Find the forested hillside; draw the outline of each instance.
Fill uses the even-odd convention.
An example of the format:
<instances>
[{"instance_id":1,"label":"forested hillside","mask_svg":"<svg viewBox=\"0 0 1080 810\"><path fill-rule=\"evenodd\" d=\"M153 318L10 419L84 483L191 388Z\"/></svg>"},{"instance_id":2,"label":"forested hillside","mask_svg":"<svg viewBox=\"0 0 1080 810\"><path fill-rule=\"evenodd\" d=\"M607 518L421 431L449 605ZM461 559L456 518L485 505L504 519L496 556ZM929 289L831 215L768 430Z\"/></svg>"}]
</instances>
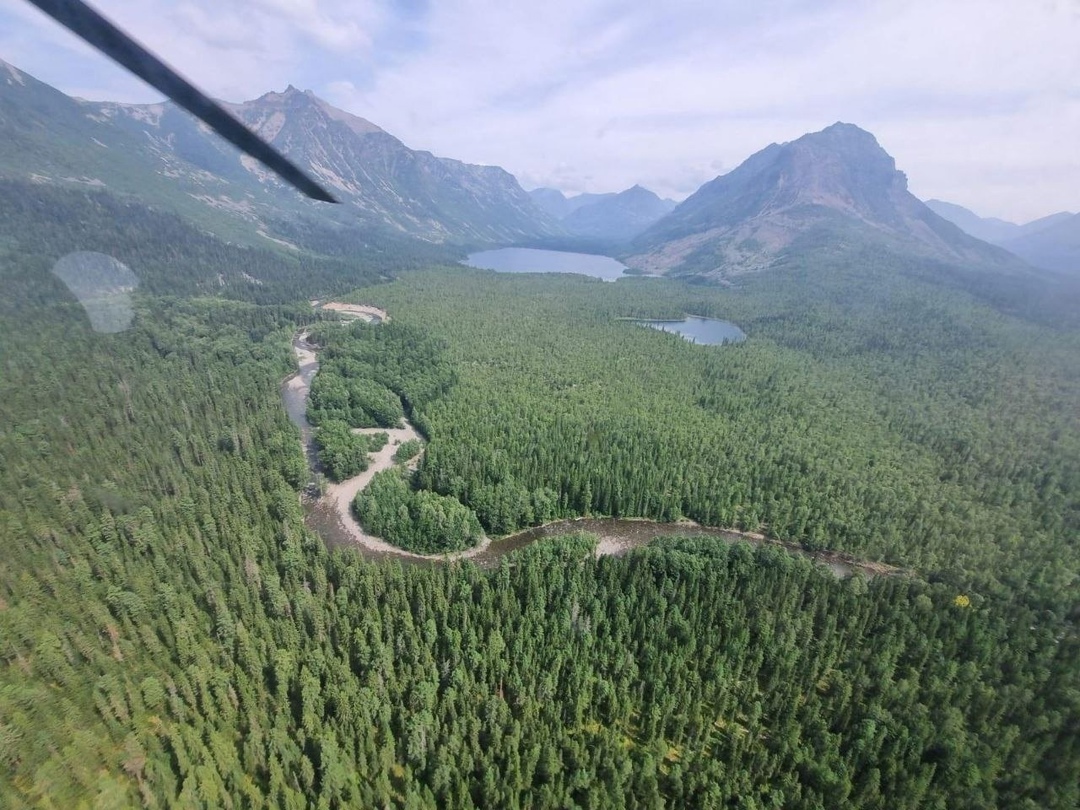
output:
<instances>
[{"instance_id":1,"label":"forested hillside","mask_svg":"<svg viewBox=\"0 0 1080 810\"><path fill-rule=\"evenodd\" d=\"M498 167L473 165L411 149L376 125L293 87L238 104L224 102L228 111L329 190L341 205L319 205L306 200L171 101L143 105L71 98L0 59L0 176L50 185L53 189L99 189L140 199L186 217L220 237L262 246L299 238L303 248L318 250L325 232L342 231L348 239L378 243L411 237L435 244L487 244L561 234L558 224L536 207L511 174Z\"/></svg>"},{"instance_id":2,"label":"forested hillside","mask_svg":"<svg viewBox=\"0 0 1080 810\"><path fill-rule=\"evenodd\" d=\"M312 291L328 294L379 281L388 267L403 268L422 266L447 258L443 249L413 241L391 239L380 241L367 234L363 246L351 244L350 257L324 256L288 249L258 249L225 242L197 228L180 216L101 191L82 192L0 178L0 256L4 256L4 284L17 286L0 298L0 306L19 307L24 300L51 299L56 292L45 273L66 254L76 251L97 251L114 257L136 271L142 289L160 295L210 295L270 304L302 300ZM327 253L334 253L335 238L325 235ZM26 267L33 267L35 275L28 275Z\"/></svg>"},{"instance_id":3,"label":"forested hillside","mask_svg":"<svg viewBox=\"0 0 1080 810\"><path fill-rule=\"evenodd\" d=\"M1080 482L1080 383L1078 334L1002 315L966 294L912 279L885 265L852 273L839 268L785 294L782 278L726 292L645 279L608 284L583 278L436 271L364 292L366 297L393 312L400 327L422 324L431 336L443 339L458 373L456 385L419 411L430 439L418 477L420 486L461 499L495 535L555 517L592 513L671 520L685 516L707 524L758 530L816 548L839 549L984 587L1045 591L1050 603L1075 590ZM747 331L750 340L737 346L703 347L627 322L626 317L667 317L685 311L731 318ZM353 341L363 345L372 327L355 326Z\"/></svg>"},{"instance_id":4,"label":"forested hillside","mask_svg":"<svg viewBox=\"0 0 1080 810\"><path fill-rule=\"evenodd\" d=\"M875 266L813 274L818 286L798 285L797 273L726 292L649 279L606 284L585 279L494 275L449 267L413 272L411 256L354 261L253 251L221 243L162 215L95 195L63 197L25 187L3 196L0 238L0 538L0 807L534 807L1073 808L1080 804L1078 583L1077 332L1004 315L965 293ZM674 540L624 557L594 558L588 537L534 545L492 572L465 563L426 567L368 563L346 549L332 554L304 525L299 491L308 478L298 436L280 404L279 384L294 368L289 339L316 318L306 299L364 283L356 298L388 307L394 320L379 327L317 328L327 375L319 407L329 421L392 420L391 390L429 439L416 484L471 509L492 533L558 514L597 512L759 527L779 537L904 563L916 576L842 580L783 552ZM50 268L70 250L110 251L142 279L133 326L120 334L97 334ZM685 312L730 317L751 336L741 345L707 349L620 319Z\"/></svg>"}]
</instances>

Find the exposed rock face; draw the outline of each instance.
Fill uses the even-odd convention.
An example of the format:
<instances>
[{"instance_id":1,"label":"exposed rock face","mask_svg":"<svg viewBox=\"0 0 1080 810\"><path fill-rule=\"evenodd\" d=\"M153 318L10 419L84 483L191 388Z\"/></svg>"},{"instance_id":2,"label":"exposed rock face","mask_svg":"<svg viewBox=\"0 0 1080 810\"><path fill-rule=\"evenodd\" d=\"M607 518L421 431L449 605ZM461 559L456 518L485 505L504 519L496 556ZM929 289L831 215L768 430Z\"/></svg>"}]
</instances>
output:
<instances>
[{"instance_id":1,"label":"exposed rock face","mask_svg":"<svg viewBox=\"0 0 1080 810\"><path fill-rule=\"evenodd\" d=\"M1004 251L974 239L934 213L908 191L906 177L871 134L851 124L839 123L786 144L773 144L753 155L731 173L715 178L634 240L627 264L648 272L673 273L716 279L769 268L790 247L824 241L833 249L842 248L846 240L863 243L868 240L953 264L1022 268L1022 263Z\"/></svg>"},{"instance_id":2,"label":"exposed rock face","mask_svg":"<svg viewBox=\"0 0 1080 810\"><path fill-rule=\"evenodd\" d=\"M506 243L560 232L555 220L542 212L509 173L497 167L471 165L411 149L373 123L336 108L312 94L292 87L239 104L225 103L226 108L335 193L345 205L315 207L254 161L245 157L171 102L143 105L82 101L70 98L4 63L0 67L0 135L7 135L0 153L0 168L11 174L36 174L61 183L71 171L66 165L91 167L99 184L123 192L135 191L152 202L169 204L168 197L200 201L250 222L294 215L326 217L341 225L360 224L437 242ZM169 181L155 186L144 181L151 172Z\"/></svg>"},{"instance_id":3,"label":"exposed rock face","mask_svg":"<svg viewBox=\"0 0 1080 810\"><path fill-rule=\"evenodd\" d=\"M377 222L432 241L505 241L545 234L555 227L537 208L511 175L498 167L472 165L413 150L375 124L329 105L309 91L302 92L291 86L281 93L270 92L257 99L227 106L233 114L338 195L340 199L360 209L365 220ZM278 183L255 163L236 159L236 163L258 183ZM160 116L158 125L166 140L176 140L177 130L183 126L172 115ZM116 108L121 112L145 121L146 113L138 108ZM208 170L220 173L223 167L216 165Z\"/></svg>"}]
</instances>

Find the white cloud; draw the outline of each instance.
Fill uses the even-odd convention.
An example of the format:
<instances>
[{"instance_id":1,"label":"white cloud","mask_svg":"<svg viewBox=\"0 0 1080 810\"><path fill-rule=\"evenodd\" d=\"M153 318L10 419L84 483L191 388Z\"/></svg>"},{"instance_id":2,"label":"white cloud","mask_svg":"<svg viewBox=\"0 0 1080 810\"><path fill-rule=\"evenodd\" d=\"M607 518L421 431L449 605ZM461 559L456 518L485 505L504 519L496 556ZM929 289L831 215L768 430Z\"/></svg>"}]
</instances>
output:
<instances>
[{"instance_id":1,"label":"white cloud","mask_svg":"<svg viewBox=\"0 0 1080 810\"><path fill-rule=\"evenodd\" d=\"M469 161L500 164L531 184L553 184L569 191L622 189L638 181L664 194L681 196L771 142L788 140L841 119L871 129L909 175L915 193L951 199L985 214L1027 219L1061 208L1080 209L1080 164L1075 157L1080 128L1075 77L1080 75L1080 6L1072 0L824 0L668 0L554 0L533 4L495 0L384 0L189 0L177 5L158 0L99 0L100 7L213 94L238 101L292 82L378 124L411 145ZM0 35L0 55L68 91L93 86L132 97L147 94L109 68L82 69L64 79L62 59L34 57L33 38L55 48L59 36L22 11L8 15L32 33ZM71 45L61 49L83 67L90 58Z\"/></svg>"},{"instance_id":2,"label":"white cloud","mask_svg":"<svg viewBox=\"0 0 1080 810\"><path fill-rule=\"evenodd\" d=\"M429 49L412 60L378 74L368 90L336 93L334 100L383 125L409 143L468 160L500 163L530 183L550 183L571 191L619 189L639 181L664 194L684 194L714 175L717 161L727 170L768 142L788 140L838 120L852 121L874 131L911 177L914 190L945 189L953 199L989 213L1028 219L1056 208L1080 208L1080 170L1073 157L1080 132L1069 104L1074 77L1080 74L1080 22L1070 6L1005 1L788 3L763 7L758 15L734 19L726 4L631 4L628 12L592 4L552 0L542 18L523 20L512 4L442 2L428 19Z\"/></svg>"},{"instance_id":3,"label":"white cloud","mask_svg":"<svg viewBox=\"0 0 1080 810\"><path fill-rule=\"evenodd\" d=\"M265 9L264 16L269 19L286 21L295 33L334 53L344 53L357 49L367 50L372 45L373 33L383 25L383 12L378 3L363 0L340 2L329 0L250 0L244 4L248 8L253 5Z\"/></svg>"},{"instance_id":4,"label":"white cloud","mask_svg":"<svg viewBox=\"0 0 1080 810\"><path fill-rule=\"evenodd\" d=\"M155 0L95 0L94 7L198 85L218 97L234 100L247 99L290 83L317 82L327 64L343 69L369 58L372 41L384 19L381 3L370 0L187 0L177 3ZM88 46L33 9L20 0L0 0L2 11L25 25L27 29L0 39L8 59L38 77L71 92L78 82L85 95L96 95L87 85L92 78L100 84L100 94L114 91L110 98L131 101L156 99L154 91L137 82L102 57L88 57Z\"/></svg>"}]
</instances>

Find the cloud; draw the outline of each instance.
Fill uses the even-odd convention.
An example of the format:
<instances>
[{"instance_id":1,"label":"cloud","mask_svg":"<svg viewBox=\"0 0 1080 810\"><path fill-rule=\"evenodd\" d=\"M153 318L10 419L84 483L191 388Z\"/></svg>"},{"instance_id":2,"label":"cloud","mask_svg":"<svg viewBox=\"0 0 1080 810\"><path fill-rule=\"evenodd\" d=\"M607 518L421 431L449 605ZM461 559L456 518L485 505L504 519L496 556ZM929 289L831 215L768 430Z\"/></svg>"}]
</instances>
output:
<instances>
[{"instance_id":1,"label":"cloud","mask_svg":"<svg viewBox=\"0 0 1080 810\"><path fill-rule=\"evenodd\" d=\"M264 11L264 18L287 22L296 34L333 53L345 53L359 49L366 50L372 46L373 33L381 27L383 14L379 4L362 0L355 2L328 2L324 0L253 0L244 4Z\"/></svg>"},{"instance_id":2,"label":"cloud","mask_svg":"<svg viewBox=\"0 0 1080 810\"><path fill-rule=\"evenodd\" d=\"M1022 4L1000 0L934 2L833 2L613 4L551 1L541 18L524 20L514 4L446 1L425 19L429 48L409 61L380 72L364 90L336 93L332 100L376 121L411 144L472 161L500 163L529 183L549 183L570 191L620 189L639 181L663 194L684 195L714 175L717 161L728 169L771 141L785 141L840 119L872 129L910 175L914 190L944 190L974 208L1024 219L1057 207L1076 207L1080 176L1067 143L1080 137L1069 99L1074 76L1080 75L1080 21L1069 4ZM1039 187L991 183L987 167L1029 165Z\"/></svg>"},{"instance_id":3,"label":"cloud","mask_svg":"<svg viewBox=\"0 0 1080 810\"><path fill-rule=\"evenodd\" d=\"M215 96L240 101L289 84L319 83L328 62L345 71L370 58L372 43L385 20L384 4L370 0L189 0L177 4L164 0L97 0L94 7L185 75ZM8 59L38 77L71 93L78 86L85 95L128 101L156 100L156 92L137 82L35 10L19 0L6 0L0 19L6 29L23 28L16 35L0 38Z\"/></svg>"},{"instance_id":4,"label":"cloud","mask_svg":"<svg viewBox=\"0 0 1080 810\"><path fill-rule=\"evenodd\" d=\"M872 130L909 176L914 192L958 201L984 214L1026 219L1061 208L1080 209L1080 169L1073 155L1080 136L1075 78L1080 72L1080 5L1070 0L872 0L668 0L549 0L535 5L491 0L187 0L177 5L160 0L99 0L100 7L215 95L239 101L291 83L313 89L328 100L387 129L411 146L470 161L503 165L528 184L551 184L569 191L615 191L639 182L663 194L681 196L765 146L844 119ZM22 12L9 14L20 36L0 34L0 55L67 91L82 88L134 97L148 94L68 41L61 59L34 54L36 44L56 49L57 34Z\"/></svg>"}]
</instances>

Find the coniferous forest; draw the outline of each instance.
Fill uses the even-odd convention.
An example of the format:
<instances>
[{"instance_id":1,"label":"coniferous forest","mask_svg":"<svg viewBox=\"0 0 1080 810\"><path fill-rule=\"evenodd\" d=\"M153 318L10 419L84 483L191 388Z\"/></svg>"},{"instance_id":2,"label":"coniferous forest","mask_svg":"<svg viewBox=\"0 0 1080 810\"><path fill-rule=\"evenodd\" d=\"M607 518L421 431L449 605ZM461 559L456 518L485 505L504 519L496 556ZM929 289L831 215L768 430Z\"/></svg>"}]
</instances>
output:
<instances>
[{"instance_id":1,"label":"coniferous forest","mask_svg":"<svg viewBox=\"0 0 1080 810\"><path fill-rule=\"evenodd\" d=\"M388 250L364 261L229 246L153 211L111 198L21 185L0 195L0 539L0 807L406 807L1073 808L1080 805L1080 330L1069 322L882 253L807 260L726 290L644 278L611 284L572 277L496 276ZM905 576L843 578L779 549L670 538L623 556L596 557L589 535L537 542L485 570L469 562L423 565L368 561L349 548L332 551L304 523L305 454L279 399L281 382L296 369L290 339L309 325L323 364L310 403L328 467L364 465L350 429L413 422L426 439L415 474L385 473L356 505L388 538L421 551L441 551L552 519L586 514L696 520L902 566ZM93 331L83 309L49 269L70 250L109 251L140 277L131 328L111 335ZM688 313L732 319L750 338L737 346L701 347L627 321ZM393 314L388 324L339 326L311 309L307 299L346 292Z\"/></svg>"}]
</instances>

